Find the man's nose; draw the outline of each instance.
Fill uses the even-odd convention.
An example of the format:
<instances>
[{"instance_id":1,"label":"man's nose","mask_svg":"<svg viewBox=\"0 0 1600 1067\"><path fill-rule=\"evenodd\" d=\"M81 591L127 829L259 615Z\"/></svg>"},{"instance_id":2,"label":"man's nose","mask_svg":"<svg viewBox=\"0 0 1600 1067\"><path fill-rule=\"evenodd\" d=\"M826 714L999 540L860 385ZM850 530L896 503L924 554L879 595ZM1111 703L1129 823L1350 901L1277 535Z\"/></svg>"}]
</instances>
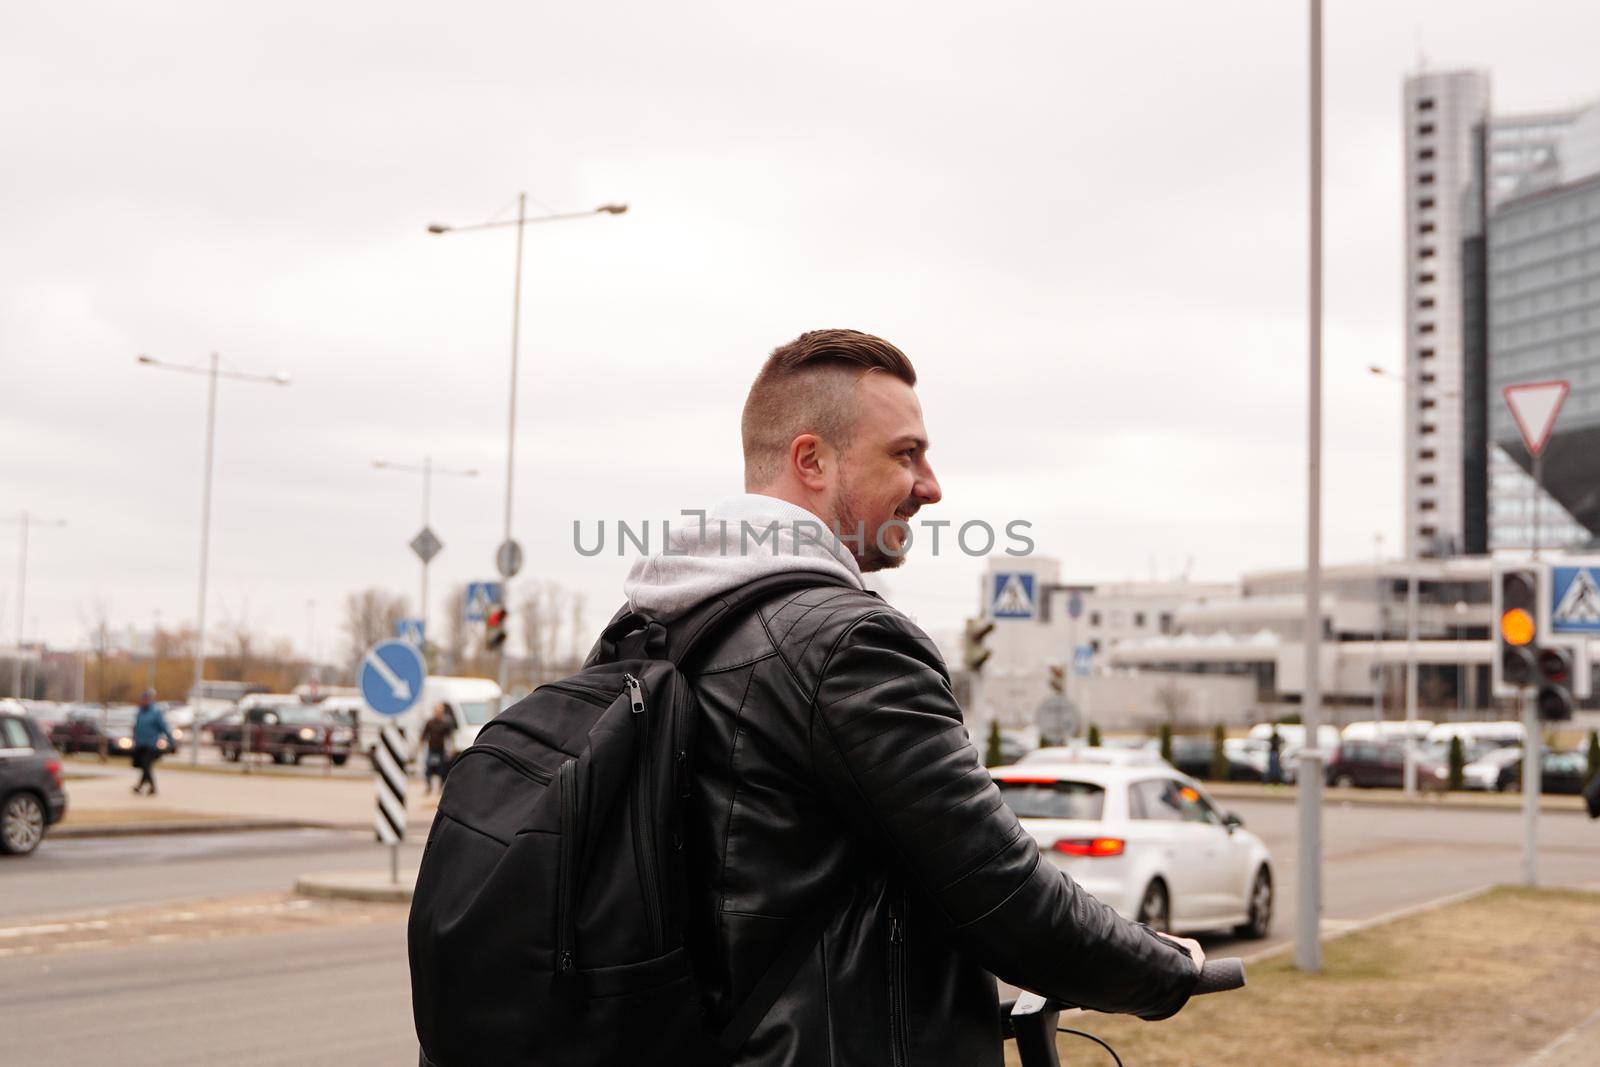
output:
<instances>
[{"instance_id":1,"label":"man's nose","mask_svg":"<svg viewBox=\"0 0 1600 1067\"><path fill-rule=\"evenodd\" d=\"M914 490L914 495L921 505L937 504L942 498L942 490L932 470L930 465L924 464L924 468L917 480Z\"/></svg>"}]
</instances>

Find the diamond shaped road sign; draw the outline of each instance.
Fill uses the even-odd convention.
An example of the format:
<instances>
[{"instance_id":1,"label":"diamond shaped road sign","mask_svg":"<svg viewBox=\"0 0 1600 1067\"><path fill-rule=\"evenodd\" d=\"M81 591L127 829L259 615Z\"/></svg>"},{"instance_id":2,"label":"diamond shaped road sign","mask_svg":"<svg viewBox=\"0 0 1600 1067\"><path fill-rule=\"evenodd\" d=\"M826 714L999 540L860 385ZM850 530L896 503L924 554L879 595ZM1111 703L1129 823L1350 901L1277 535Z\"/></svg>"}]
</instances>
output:
<instances>
[{"instance_id":1,"label":"diamond shaped road sign","mask_svg":"<svg viewBox=\"0 0 1600 1067\"><path fill-rule=\"evenodd\" d=\"M410 547L425 564L430 562L443 548L443 544L429 527L425 527L410 541Z\"/></svg>"},{"instance_id":2,"label":"diamond shaped road sign","mask_svg":"<svg viewBox=\"0 0 1600 1067\"><path fill-rule=\"evenodd\" d=\"M1530 455L1539 456L1549 439L1561 407L1570 389L1570 383L1564 380L1550 380L1504 386L1503 392Z\"/></svg>"}]
</instances>

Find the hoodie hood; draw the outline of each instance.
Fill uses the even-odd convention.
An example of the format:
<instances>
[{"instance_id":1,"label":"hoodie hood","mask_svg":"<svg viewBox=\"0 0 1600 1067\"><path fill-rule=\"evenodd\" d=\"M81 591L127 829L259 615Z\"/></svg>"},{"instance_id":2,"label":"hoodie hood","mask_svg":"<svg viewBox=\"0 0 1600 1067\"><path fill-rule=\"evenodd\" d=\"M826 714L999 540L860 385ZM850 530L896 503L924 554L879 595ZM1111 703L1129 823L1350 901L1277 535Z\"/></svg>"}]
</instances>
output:
<instances>
[{"instance_id":1,"label":"hoodie hood","mask_svg":"<svg viewBox=\"0 0 1600 1067\"><path fill-rule=\"evenodd\" d=\"M817 515L784 500L757 494L743 494L718 503L702 520L693 512L677 523L669 523L664 551L635 560L623 587L630 608L664 622L678 618L709 598L772 574L809 571L829 574L864 589L858 562Z\"/></svg>"}]
</instances>

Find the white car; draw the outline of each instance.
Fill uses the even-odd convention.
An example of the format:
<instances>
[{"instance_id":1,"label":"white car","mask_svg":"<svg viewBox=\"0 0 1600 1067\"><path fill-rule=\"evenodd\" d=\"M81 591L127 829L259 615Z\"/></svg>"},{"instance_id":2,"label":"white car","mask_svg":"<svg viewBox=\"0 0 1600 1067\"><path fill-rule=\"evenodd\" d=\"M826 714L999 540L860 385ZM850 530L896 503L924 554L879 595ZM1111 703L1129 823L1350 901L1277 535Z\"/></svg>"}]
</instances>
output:
<instances>
[{"instance_id":1,"label":"white car","mask_svg":"<svg viewBox=\"0 0 1600 1067\"><path fill-rule=\"evenodd\" d=\"M1510 746L1492 749L1477 759L1466 764L1463 769L1463 786L1468 790L1496 791L1500 789L1500 777L1502 769L1508 765L1520 761L1522 753L1520 746Z\"/></svg>"},{"instance_id":2,"label":"white car","mask_svg":"<svg viewBox=\"0 0 1600 1067\"><path fill-rule=\"evenodd\" d=\"M1275 881L1271 856L1261 839L1246 830L1238 816L1221 812L1195 780L1166 766L1044 762L990 769L1004 798L1048 859L1103 902L1124 916L1164 931L1230 930L1242 937L1266 938L1271 928Z\"/></svg>"},{"instance_id":3,"label":"white car","mask_svg":"<svg viewBox=\"0 0 1600 1067\"><path fill-rule=\"evenodd\" d=\"M1031 766L1041 763L1088 763L1105 765L1170 767L1155 750L1140 748L1115 748L1079 746L1044 747L1033 751L1016 761L1018 766Z\"/></svg>"}]
</instances>

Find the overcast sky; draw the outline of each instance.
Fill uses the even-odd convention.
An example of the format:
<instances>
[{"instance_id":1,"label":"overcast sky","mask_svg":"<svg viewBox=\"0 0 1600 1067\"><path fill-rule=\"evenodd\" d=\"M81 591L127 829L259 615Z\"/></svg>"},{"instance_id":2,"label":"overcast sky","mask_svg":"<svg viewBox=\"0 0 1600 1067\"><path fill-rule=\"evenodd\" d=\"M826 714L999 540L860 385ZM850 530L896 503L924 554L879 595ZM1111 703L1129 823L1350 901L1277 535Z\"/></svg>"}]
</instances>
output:
<instances>
[{"instance_id":1,"label":"overcast sky","mask_svg":"<svg viewBox=\"0 0 1600 1067\"><path fill-rule=\"evenodd\" d=\"M509 231L429 237L425 224L504 218L524 188L540 212L628 201L631 213L528 230L515 529L530 551L526 575L583 591L596 626L617 603L629 559L571 550L572 520L667 518L740 490L739 406L764 353L807 328L844 325L883 334L913 358L946 501L924 517L1032 520L1039 548L1074 578L1219 577L1304 562L1305 5L1283 1L1103 4L305 3L208 3L10 3L0 15L0 510L68 520L31 538L26 632L62 646L80 643L96 599L117 622L179 624L195 616L205 380L136 366L134 354L294 375L289 388L224 382L219 401L209 614L306 645L312 599L319 652L333 654L343 596L371 585L416 597L420 479L371 470L375 458L481 468L480 478L435 483L434 620L450 583L489 575L502 521L513 237ZM1591 2L1373 1L1328 4L1326 558L1368 560L1376 532L1399 544L1399 391L1363 368L1401 363L1400 79L1418 64L1490 68L1499 111L1575 105L1599 96L1600 7ZM974 611L980 560L915 558L889 579L892 600L936 631ZM0 526L0 642L14 640L16 526Z\"/></svg>"}]
</instances>

